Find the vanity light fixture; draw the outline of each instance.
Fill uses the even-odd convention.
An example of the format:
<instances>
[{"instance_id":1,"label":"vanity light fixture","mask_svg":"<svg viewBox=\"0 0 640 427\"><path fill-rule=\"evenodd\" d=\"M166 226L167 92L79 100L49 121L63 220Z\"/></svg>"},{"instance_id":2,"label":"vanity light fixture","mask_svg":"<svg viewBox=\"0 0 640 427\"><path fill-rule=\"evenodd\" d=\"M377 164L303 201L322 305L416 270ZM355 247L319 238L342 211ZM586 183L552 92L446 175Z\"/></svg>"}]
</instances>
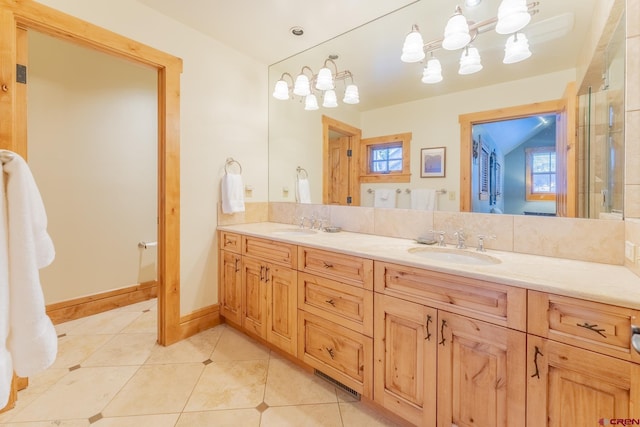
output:
<instances>
[{"instance_id":1,"label":"vanity light fixture","mask_svg":"<svg viewBox=\"0 0 640 427\"><path fill-rule=\"evenodd\" d=\"M442 69L439 61L433 57L433 52L439 49L452 50L463 49L460 59L460 67L458 72L463 75L475 73L482 69L480 54L477 48L470 45L480 34L493 29L499 34L511 34L506 43L503 63L510 64L524 60L531 56L527 37L520 31L531 21L531 16L537 13L538 1L526 4L526 0L502 0L498 10L498 16L476 23L467 20L462 13L460 6L456 6L455 12L449 19L445 27L443 38L424 42L417 25L413 25L410 33L406 36L402 51L401 60L410 64L424 60L427 53L431 54L423 73L422 82L429 84L437 83L442 81ZM481 2L478 0L465 0L465 6L475 6Z\"/></svg>"},{"instance_id":2,"label":"vanity light fixture","mask_svg":"<svg viewBox=\"0 0 640 427\"><path fill-rule=\"evenodd\" d=\"M291 94L303 97L305 104L304 109L310 111L319 109L317 96L314 94L314 90L322 93L322 106L326 108L334 108L338 106L337 97L335 90L335 82L348 79L351 79L351 83L345 86L343 102L347 104L359 104L359 95L358 88L354 83L353 75L349 70L339 71L334 60L338 57L331 55L324 63L318 74L314 74L311 68L305 65L297 76L294 82L292 75L286 72L281 75L280 79L276 82L273 93L273 97L280 100L290 100ZM334 71L331 70L330 65L333 65Z\"/></svg>"}]
</instances>

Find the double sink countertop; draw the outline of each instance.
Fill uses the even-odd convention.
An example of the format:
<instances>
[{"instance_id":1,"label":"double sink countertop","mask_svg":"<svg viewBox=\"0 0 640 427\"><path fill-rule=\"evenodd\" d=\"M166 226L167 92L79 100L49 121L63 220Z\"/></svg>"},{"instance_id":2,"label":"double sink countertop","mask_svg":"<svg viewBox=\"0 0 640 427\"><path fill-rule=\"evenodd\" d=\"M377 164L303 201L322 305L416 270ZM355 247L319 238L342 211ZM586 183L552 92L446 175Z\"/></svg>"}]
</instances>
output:
<instances>
[{"instance_id":1,"label":"double sink countertop","mask_svg":"<svg viewBox=\"0 0 640 427\"><path fill-rule=\"evenodd\" d=\"M349 232L328 233L320 230L299 230L293 225L267 222L221 226L217 229L261 238L383 261L509 285L615 305L640 310L640 278L624 266L572 260L488 249L481 254L475 248L455 249L451 244L444 248L419 244L413 240ZM485 264L475 264L475 259L491 261ZM430 256L435 252L442 252L446 250L443 256Z\"/></svg>"}]
</instances>

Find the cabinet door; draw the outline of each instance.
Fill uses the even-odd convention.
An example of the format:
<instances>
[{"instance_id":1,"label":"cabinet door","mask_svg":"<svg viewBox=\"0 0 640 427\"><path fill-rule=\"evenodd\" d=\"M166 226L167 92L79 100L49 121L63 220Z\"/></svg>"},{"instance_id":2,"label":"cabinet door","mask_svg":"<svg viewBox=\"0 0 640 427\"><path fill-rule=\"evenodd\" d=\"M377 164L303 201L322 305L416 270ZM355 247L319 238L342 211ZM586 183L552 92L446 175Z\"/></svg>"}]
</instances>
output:
<instances>
[{"instance_id":1,"label":"cabinet door","mask_svg":"<svg viewBox=\"0 0 640 427\"><path fill-rule=\"evenodd\" d=\"M437 311L431 308L380 294L374 294L374 360L375 364L374 379L374 401L417 426L434 426L436 419L436 397Z\"/></svg>"},{"instance_id":2,"label":"cabinet door","mask_svg":"<svg viewBox=\"0 0 640 427\"><path fill-rule=\"evenodd\" d=\"M249 257L244 257L242 261L242 326L247 330L257 335L262 338L266 338L267 304L267 288L265 279L266 271L266 264Z\"/></svg>"},{"instance_id":3,"label":"cabinet door","mask_svg":"<svg viewBox=\"0 0 640 427\"><path fill-rule=\"evenodd\" d=\"M238 325L242 324L242 286L241 282L242 278L241 257L240 255L224 251L220 251L220 267L219 265L220 277L219 283L220 289L220 314L228 321Z\"/></svg>"},{"instance_id":4,"label":"cabinet door","mask_svg":"<svg viewBox=\"0 0 640 427\"><path fill-rule=\"evenodd\" d=\"M444 427L459 426L511 427L525 425L526 377L526 334L521 332L490 324L439 310L437 327L438 361L438 426Z\"/></svg>"},{"instance_id":5,"label":"cabinet door","mask_svg":"<svg viewBox=\"0 0 640 427\"><path fill-rule=\"evenodd\" d=\"M282 267L272 264L267 264L265 278L267 286L267 341L275 345L281 349L295 356L297 351L297 272L291 269Z\"/></svg>"},{"instance_id":6,"label":"cabinet door","mask_svg":"<svg viewBox=\"0 0 640 427\"><path fill-rule=\"evenodd\" d=\"M528 335L528 384L527 426L532 427L546 426L563 427L598 425L600 419L631 419L635 420L640 418L640 366L630 362L534 336Z\"/></svg>"}]
</instances>

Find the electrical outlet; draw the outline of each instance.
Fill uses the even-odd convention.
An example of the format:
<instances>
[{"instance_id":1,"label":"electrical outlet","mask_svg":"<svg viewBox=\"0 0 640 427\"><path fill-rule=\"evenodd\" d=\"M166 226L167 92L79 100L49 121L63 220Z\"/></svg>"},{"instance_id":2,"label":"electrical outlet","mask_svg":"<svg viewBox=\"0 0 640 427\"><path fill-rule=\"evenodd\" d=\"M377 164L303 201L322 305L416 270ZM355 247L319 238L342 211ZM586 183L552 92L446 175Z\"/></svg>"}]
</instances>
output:
<instances>
[{"instance_id":1,"label":"electrical outlet","mask_svg":"<svg viewBox=\"0 0 640 427\"><path fill-rule=\"evenodd\" d=\"M448 192L449 196L449 200L451 201L455 201L456 199L456 195L455 191L450 191Z\"/></svg>"},{"instance_id":2,"label":"electrical outlet","mask_svg":"<svg viewBox=\"0 0 640 427\"><path fill-rule=\"evenodd\" d=\"M635 256L636 249L635 251L636 246L633 242L629 241L625 241L625 256L629 261L634 262L636 261L636 254Z\"/></svg>"}]
</instances>

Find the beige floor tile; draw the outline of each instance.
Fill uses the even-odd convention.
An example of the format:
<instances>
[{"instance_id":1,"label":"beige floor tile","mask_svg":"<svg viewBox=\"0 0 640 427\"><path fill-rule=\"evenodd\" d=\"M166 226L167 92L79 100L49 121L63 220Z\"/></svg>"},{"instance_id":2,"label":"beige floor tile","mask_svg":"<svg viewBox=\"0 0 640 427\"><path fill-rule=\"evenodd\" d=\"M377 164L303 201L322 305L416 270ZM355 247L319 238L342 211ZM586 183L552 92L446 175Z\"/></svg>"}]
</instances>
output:
<instances>
[{"instance_id":1,"label":"beige floor tile","mask_svg":"<svg viewBox=\"0 0 640 427\"><path fill-rule=\"evenodd\" d=\"M82 363L82 367L95 366L111 366L140 365L144 363L148 358L156 344L157 339L156 334L150 333L145 334L120 334L115 336L101 348Z\"/></svg>"},{"instance_id":2,"label":"beige floor tile","mask_svg":"<svg viewBox=\"0 0 640 427\"><path fill-rule=\"evenodd\" d=\"M90 425L88 419L81 419L79 420L57 420L36 422L14 423L0 424L3 427L85 427Z\"/></svg>"},{"instance_id":3,"label":"beige floor tile","mask_svg":"<svg viewBox=\"0 0 640 427\"><path fill-rule=\"evenodd\" d=\"M204 368L202 363L193 364L143 365L108 405L101 413L106 417L170 413L180 412L183 408Z\"/></svg>"},{"instance_id":4,"label":"beige floor tile","mask_svg":"<svg viewBox=\"0 0 640 427\"><path fill-rule=\"evenodd\" d=\"M101 412L104 407L133 375L139 367L115 367L97 368L84 368L73 371L61 379L17 414L11 422L28 421L55 420L88 418Z\"/></svg>"},{"instance_id":5,"label":"beige floor tile","mask_svg":"<svg viewBox=\"0 0 640 427\"><path fill-rule=\"evenodd\" d=\"M103 418L92 424L92 427L174 427L177 420L180 414L178 412L173 414L165 414L149 415L125 417L119 417Z\"/></svg>"},{"instance_id":6,"label":"beige floor tile","mask_svg":"<svg viewBox=\"0 0 640 427\"><path fill-rule=\"evenodd\" d=\"M155 311L150 311L144 313L122 330L123 333L157 333L157 319L158 313Z\"/></svg>"},{"instance_id":7,"label":"beige floor tile","mask_svg":"<svg viewBox=\"0 0 640 427\"><path fill-rule=\"evenodd\" d=\"M141 316L141 312L128 312L106 311L108 312L101 313L87 317L85 322L80 323L75 327L66 332L68 336L75 335L114 334L121 331L139 317Z\"/></svg>"},{"instance_id":8,"label":"beige floor tile","mask_svg":"<svg viewBox=\"0 0 640 427\"><path fill-rule=\"evenodd\" d=\"M359 399L351 394L337 387L336 388L336 392L338 400L339 403L346 402L355 402L359 401Z\"/></svg>"},{"instance_id":9,"label":"beige floor tile","mask_svg":"<svg viewBox=\"0 0 640 427\"><path fill-rule=\"evenodd\" d=\"M379 427L386 427L397 426L397 425L376 412L371 408L360 402L352 402L348 403L339 403L340 410L344 426L356 426Z\"/></svg>"},{"instance_id":10,"label":"beige floor tile","mask_svg":"<svg viewBox=\"0 0 640 427\"><path fill-rule=\"evenodd\" d=\"M113 338L113 335L81 335L77 336L67 336L63 337L58 340L58 354L56 360L51 367L55 369L68 368L81 364L83 362L106 343Z\"/></svg>"},{"instance_id":11,"label":"beige floor tile","mask_svg":"<svg viewBox=\"0 0 640 427\"><path fill-rule=\"evenodd\" d=\"M226 327L221 336L216 347L211 356L211 360L216 361L245 360L264 360L269 359L270 352L267 348L241 333L230 327Z\"/></svg>"},{"instance_id":12,"label":"beige floor tile","mask_svg":"<svg viewBox=\"0 0 640 427\"><path fill-rule=\"evenodd\" d=\"M246 361L236 361L214 362L207 365L192 394L185 408L187 412L226 409L255 408L263 401L268 364L268 360L250 360Z\"/></svg>"},{"instance_id":13,"label":"beige floor tile","mask_svg":"<svg viewBox=\"0 0 640 427\"><path fill-rule=\"evenodd\" d=\"M67 333L71 330L83 323L87 321L87 317L83 318L82 318L69 321L65 322L55 325L54 326L58 335L59 336Z\"/></svg>"},{"instance_id":14,"label":"beige floor tile","mask_svg":"<svg viewBox=\"0 0 640 427\"><path fill-rule=\"evenodd\" d=\"M270 406L280 406L304 404L337 403L337 399L335 387L320 378L310 374L288 361L283 359L271 359L269 365L268 375L264 401Z\"/></svg>"},{"instance_id":15,"label":"beige floor tile","mask_svg":"<svg viewBox=\"0 0 640 427\"><path fill-rule=\"evenodd\" d=\"M154 346L149 357L145 363L150 364L187 363L203 362L209 358L225 328L223 327L217 327L202 332L196 335L167 347L158 345Z\"/></svg>"},{"instance_id":16,"label":"beige floor tile","mask_svg":"<svg viewBox=\"0 0 640 427\"><path fill-rule=\"evenodd\" d=\"M254 409L242 409L238 410L227 410L185 413L181 414L177 424L174 427L209 427L213 426L218 427L258 427L260 424L260 413Z\"/></svg>"},{"instance_id":17,"label":"beige floor tile","mask_svg":"<svg viewBox=\"0 0 640 427\"><path fill-rule=\"evenodd\" d=\"M277 407L270 407L262 414L261 427L343 427L337 402L331 404L305 405ZM344 426L354 427L356 426L369 427L365 424L358 425L354 424L351 425L344 424Z\"/></svg>"}]
</instances>

